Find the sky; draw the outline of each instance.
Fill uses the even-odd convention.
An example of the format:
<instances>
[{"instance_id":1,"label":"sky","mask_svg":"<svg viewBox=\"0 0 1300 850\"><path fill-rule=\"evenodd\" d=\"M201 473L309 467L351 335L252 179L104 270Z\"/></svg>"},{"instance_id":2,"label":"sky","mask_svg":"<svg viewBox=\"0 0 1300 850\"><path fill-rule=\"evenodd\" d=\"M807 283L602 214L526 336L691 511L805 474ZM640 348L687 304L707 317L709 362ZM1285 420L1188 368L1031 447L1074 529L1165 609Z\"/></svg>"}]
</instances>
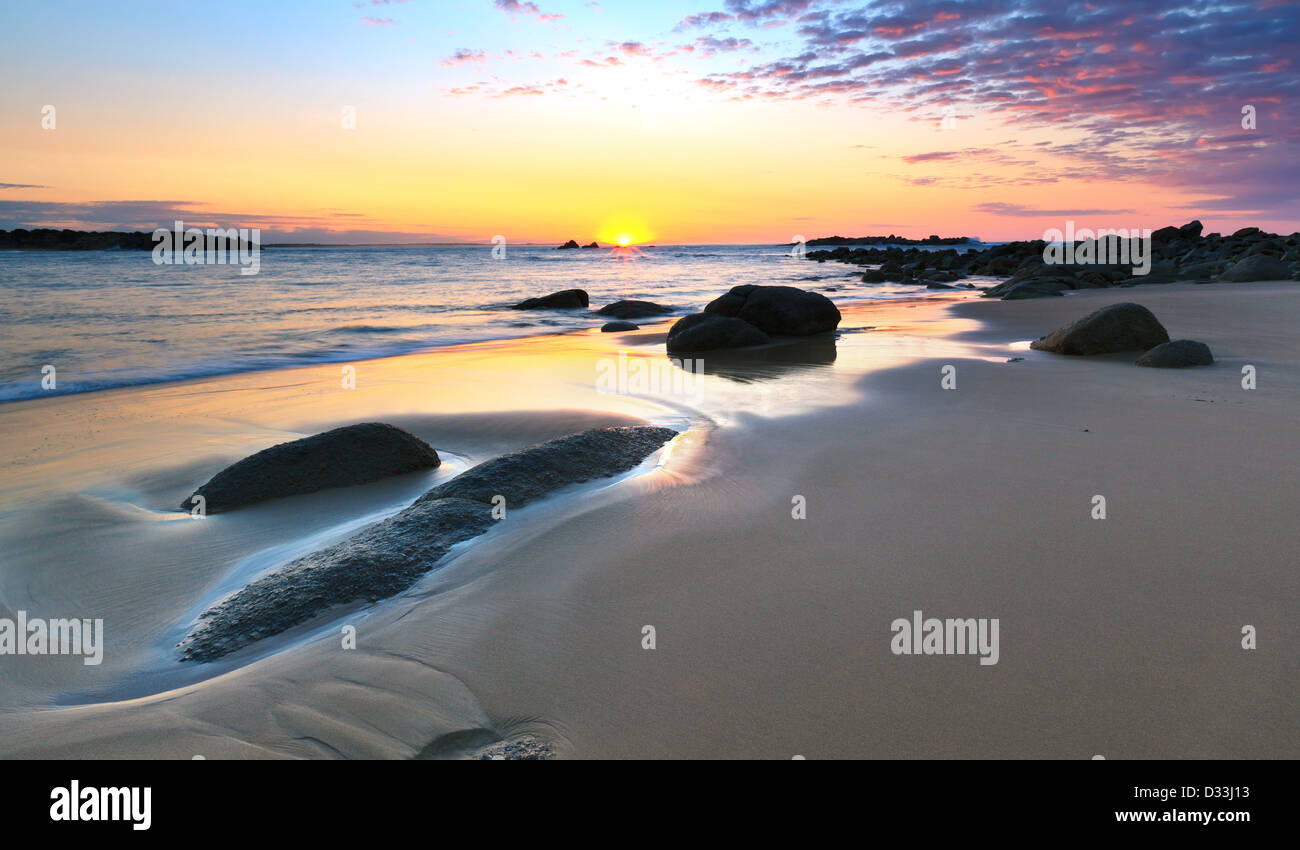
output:
<instances>
[{"instance_id":1,"label":"sky","mask_svg":"<svg viewBox=\"0 0 1300 850\"><path fill-rule=\"evenodd\" d=\"M265 241L326 242L580 242L775 243L827 235L975 236L986 240L1033 239L1052 227L1159 227L1200 218L1211 232L1249 226L1287 234L1300 228L1300 132L1295 115L1300 83L1300 2L1260 2L830 2L826 0L598 0L365 0L361 2L221 2L183 11L172 2L68 2L4 3L0 24L0 227L148 230L180 220L191 226L260 227Z\"/></svg>"}]
</instances>

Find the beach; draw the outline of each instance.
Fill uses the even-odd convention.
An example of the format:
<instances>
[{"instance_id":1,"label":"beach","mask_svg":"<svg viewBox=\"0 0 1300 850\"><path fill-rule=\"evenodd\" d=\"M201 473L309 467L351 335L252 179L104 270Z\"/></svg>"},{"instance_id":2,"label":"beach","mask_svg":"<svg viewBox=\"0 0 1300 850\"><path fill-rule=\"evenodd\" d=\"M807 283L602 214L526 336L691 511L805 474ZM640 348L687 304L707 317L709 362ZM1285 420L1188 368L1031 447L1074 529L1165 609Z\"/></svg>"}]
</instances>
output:
<instances>
[{"instance_id":1,"label":"beach","mask_svg":"<svg viewBox=\"0 0 1300 850\"><path fill-rule=\"evenodd\" d=\"M1293 330L1300 319L1300 290L1288 282L1082 290L1066 297L1000 302L958 294L847 305L834 344L798 343L755 357L708 355L693 385L640 394L598 391L600 369L634 362L681 372L662 353L668 322L617 335L592 330L463 345L355 363L355 389L346 389L337 362L0 404L0 433L8 450L0 480L0 539L7 554L0 614L104 619L104 663L92 666L75 657L0 657L0 755L10 758L455 758L513 742L559 758L1297 758L1300 720L1294 709L1300 581L1296 574L1300 383ZM434 485L495 456L589 428L648 423L680 433L637 469L515 510L395 598L341 609L208 665L178 661L175 646L203 607L276 563L336 541L402 508ZM444 459L439 468L196 519L175 506L218 469L267 446L355 422L391 422L428 441ZM1216 364L1184 371L1136 368L1133 354L1073 358L1028 349L1028 342L1103 305L1128 301L1148 306L1175 337L1206 341ZM890 624L918 610L927 617L998 618L1001 646L995 665L967 655L895 655ZM1254 626L1258 647L1243 649L1243 626ZM1094 495L1106 497L1106 518L1094 519ZM1255 366L1257 386L1242 388L1245 365ZM355 626L355 649L342 646L343 627ZM955 389L943 388L944 366L954 366Z\"/></svg>"}]
</instances>

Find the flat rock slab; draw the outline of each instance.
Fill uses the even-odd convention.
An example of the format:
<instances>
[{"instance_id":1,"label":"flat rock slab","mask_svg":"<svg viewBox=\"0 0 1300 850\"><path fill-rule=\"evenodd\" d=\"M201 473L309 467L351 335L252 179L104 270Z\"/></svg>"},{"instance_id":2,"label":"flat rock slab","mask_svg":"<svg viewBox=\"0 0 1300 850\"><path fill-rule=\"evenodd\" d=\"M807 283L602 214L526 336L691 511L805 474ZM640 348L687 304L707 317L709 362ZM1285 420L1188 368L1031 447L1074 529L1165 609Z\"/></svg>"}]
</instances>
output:
<instances>
[{"instance_id":1,"label":"flat rock slab","mask_svg":"<svg viewBox=\"0 0 1300 850\"><path fill-rule=\"evenodd\" d=\"M1168 332L1147 308L1134 303L1121 303L1105 307L1032 343L1031 348L1065 355L1091 355L1130 351L1145 351L1169 341Z\"/></svg>"},{"instance_id":2,"label":"flat rock slab","mask_svg":"<svg viewBox=\"0 0 1300 850\"><path fill-rule=\"evenodd\" d=\"M182 660L210 661L300 624L335 606L359 602L374 602L402 592L435 567L454 545L480 535L492 525L493 496L505 496L507 509L520 507L570 485L617 474L632 469L677 434L674 430L647 425L593 429L490 460L431 490L398 514L364 529L348 539L302 557L253 582L205 611L178 648Z\"/></svg>"},{"instance_id":3,"label":"flat rock slab","mask_svg":"<svg viewBox=\"0 0 1300 850\"><path fill-rule=\"evenodd\" d=\"M390 476L434 468L440 465L440 459L435 450L419 438L397 427L382 423L363 423L343 427L265 449L222 470L181 503L181 510L188 511L195 506L194 495L202 495L205 514L220 513L270 499L371 482Z\"/></svg>"},{"instance_id":4,"label":"flat rock slab","mask_svg":"<svg viewBox=\"0 0 1300 850\"><path fill-rule=\"evenodd\" d=\"M1155 347L1145 353L1136 361L1137 365L1160 368L1180 368L1203 365L1212 365L1214 361L1211 351L1207 345L1198 341L1179 339Z\"/></svg>"}]
</instances>

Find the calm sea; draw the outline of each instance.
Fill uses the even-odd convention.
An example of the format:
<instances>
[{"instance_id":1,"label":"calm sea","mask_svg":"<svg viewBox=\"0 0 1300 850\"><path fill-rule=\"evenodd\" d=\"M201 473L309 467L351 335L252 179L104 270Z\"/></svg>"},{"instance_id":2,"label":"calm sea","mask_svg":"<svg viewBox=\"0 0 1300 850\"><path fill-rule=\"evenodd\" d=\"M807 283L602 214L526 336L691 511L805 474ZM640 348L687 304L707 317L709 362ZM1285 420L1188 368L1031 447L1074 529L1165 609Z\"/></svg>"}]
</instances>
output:
<instances>
[{"instance_id":1,"label":"calm sea","mask_svg":"<svg viewBox=\"0 0 1300 850\"><path fill-rule=\"evenodd\" d=\"M491 246L444 246L265 248L257 275L240 276L238 265L154 265L150 251L41 252L0 251L0 401L324 362L346 362L466 342L598 327L606 320L588 311L514 311L509 306L525 298L577 286L590 292L592 310L620 298L654 300L690 313L737 284L783 284L821 291L835 301L925 296L924 287L862 283L849 266L793 258L780 246L651 246L634 253L507 246L504 258L494 258ZM42 388L42 369L49 364L56 368L56 389Z\"/></svg>"}]
</instances>

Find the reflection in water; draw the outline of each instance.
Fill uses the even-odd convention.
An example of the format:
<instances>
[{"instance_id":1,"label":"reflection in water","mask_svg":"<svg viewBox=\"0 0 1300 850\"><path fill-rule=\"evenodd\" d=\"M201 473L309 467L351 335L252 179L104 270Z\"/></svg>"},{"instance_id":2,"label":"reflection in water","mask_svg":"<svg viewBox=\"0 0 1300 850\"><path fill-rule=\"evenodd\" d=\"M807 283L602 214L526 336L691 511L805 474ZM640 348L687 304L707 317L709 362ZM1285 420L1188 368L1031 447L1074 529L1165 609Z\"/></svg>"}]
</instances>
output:
<instances>
[{"instance_id":1,"label":"reflection in water","mask_svg":"<svg viewBox=\"0 0 1300 850\"><path fill-rule=\"evenodd\" d=\"M759 348L709 351L694 355L694 370L709 375L713 375L741 383L750 383L782 377L807 370L831 365L835 362L837 354L836 346L837 334L827 333L804 338L790 340ZM680 369L683 363L680 357L668 356L669 362Z\"/></svg>"}]
</instances>

